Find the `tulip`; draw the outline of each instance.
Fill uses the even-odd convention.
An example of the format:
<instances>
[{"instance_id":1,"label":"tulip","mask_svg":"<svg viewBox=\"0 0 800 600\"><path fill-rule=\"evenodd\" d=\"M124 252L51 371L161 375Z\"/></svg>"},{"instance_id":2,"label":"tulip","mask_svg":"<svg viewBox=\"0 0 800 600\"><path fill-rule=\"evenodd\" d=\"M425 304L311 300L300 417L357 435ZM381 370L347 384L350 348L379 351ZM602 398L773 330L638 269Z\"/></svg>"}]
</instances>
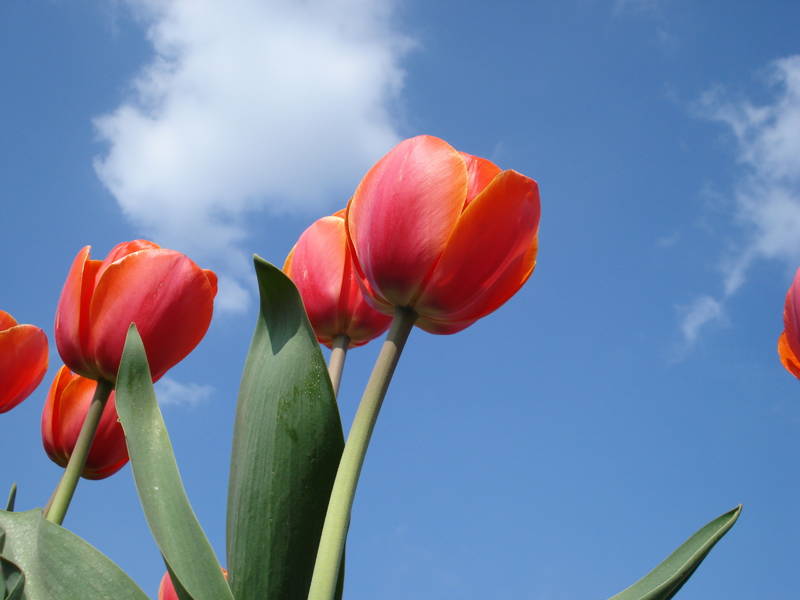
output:
<instances>
[{"instance_id":1,"label":"tulip","mask_svg":"<svg viewBox=\"0 0 800 600\"><path fill-rule=\"evenodd\" d=\"M365 299L358 282L346 236L344 210L318 220L304 231L290 252L284 265L284 271L294 282L300 293L310 321L318 340L330 348L338 336L346 336L347 347L356 347L366 343L382 333L388 328L390 317L376 311Z\"/></svg>"},{"instance_id":2,"label":"tulip","mask_svg":"<svg viewBox=\"0 0 800 600\"><path fill-rule=\"evenodd\" d=\"M0 310L0 413L8 411L26 399L40 383L48 367L48 348L46 334L37 326L26 324L21 325L8 313Z\"/></svg>"},{"instance_id":3,"label":"tulip","mask_svg":"<svg viewBox=\"0 0 800 600\"><path fill-rule=\"evenodd\" d=\"M782 363L787 370L796 377L800 378L800 341L800 268L798 270L786 296L784 308L784 330L779 338L778 345L778 353Z\"/></svg>"},{"instance_id":4,"label":"tulip","mask_svg":"<svg viewBox=\"0 0 800 600\"><path fill-rule=\"evenodd\" d=\"M516 293L532 273L536 262L540 208L538 186L534 180L512 170L502 170L490 161L457 151L443 140L429 136L419 136L401 142L377 163L363 178L348 205L346 223L361 281L377 308L390 314L394 307L404 307L416 313L416 325L432 333L447 334L459 331L495 310Z\"/></svg>"},{"instance_id":5,"label":"tulip","mask_svg":"<svg viewBox=\"0 0 800 600\"><path fill-rule=\"evenodd\" d=\"M178 600L178 596L168 572L165 572L161 579L158 591L157 600ZM227 580L227 570L222 569L223 574Z\"/></svg>"},{"instance_id":6,"label":"tulip","mask_svg":"<svg viewBox=\"0 0 800 600\"><path fill-rule=\"evenodd\" d=\"M42 437L45 450L49 457L60 466L66 467L75 447L78 436L95 392L98 382L81 376L71 372L66 366L62 366L57 373L48 393L42 416ZM112 391L101 415L81 476L87 479L103 479L117 472L128 462L128 457L124 434L115 409L114 394Z\"/></svg>"},{"instance_id":7,"label":"tulip","mask_svg":"<svg viewBox=\"0 0 800 600\"><path fill-rule=\"evenodd\" d=\"M210 323L217 286L216 275L211 271L202 269L184 255L144 240L136 240L116 245L104 260L91 260L89 245L79 251L72 265L60 297L55 323L56 344L64 363L73 371L89 379L115 381L128 326L134 321L144 342L151 372L154 381L187 355L202 339Z\"/></svg>"}]
</instances>

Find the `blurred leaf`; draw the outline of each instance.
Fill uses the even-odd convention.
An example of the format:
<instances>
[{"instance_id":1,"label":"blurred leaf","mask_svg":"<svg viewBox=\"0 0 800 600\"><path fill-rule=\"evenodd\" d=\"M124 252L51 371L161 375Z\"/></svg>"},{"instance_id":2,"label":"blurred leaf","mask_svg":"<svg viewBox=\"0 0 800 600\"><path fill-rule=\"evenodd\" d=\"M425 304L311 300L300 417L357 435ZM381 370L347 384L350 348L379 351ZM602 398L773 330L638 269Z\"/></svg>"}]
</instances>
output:
<instances>
[{"instance_id":1,"label":"blurred leaf","mask_svg":"<svg viewBox=\"0 0 800 600\"><path fill-rule=\"evenodd\" d=\"M714 546L737 521L743 506L739 506L715 519L700 529L646 576L613 597L609 600L667 600L673 597L691 576Z\"/></svg>"},{"instance_id":2,"label":"blurred leaf","mask_svg":"<svg viewBox=\"0 0 800 600\"><path fill-rule=\"evenodd\" d=\"M112 599L117 600L147 600L147 596L136 585L117 565L89 544L68 530L43 519L40 509L23 512L12 512L0 511L0 528L5 533L2 555L5 560L3 570L6 580L5 584L8 591L13 569L6 564L11 561L24 575L24 585L19 596L10 596L24 600Z\"/></svg>"},{"instance_id":3,"label":"blurred leaf","mask_svg":"<svg viewBox=\"0 0 800 600\"><path fill-rule=\"evenodd\" d=\"M0 556L0 590L3 600L21 600L24 586L24 576L20 568L13 562L5 558Z\"/></svg>"},{"instance_id":4,"label":"blurred leaf","mask_svg":"<svg viewBox=\"0 0 800 600\"><path fill-rule=\"evenodd\" d=\"M277 268L255 256L255 266L260 292L260 309L239 392L229 486L227 529L227 554L231 587L237 600L263 599L306 600L328 501L343 446L343 435L337 406L323 357L294 284Z\"/></svg>"},{"instance_id":5,"label":"blurred leaf","mask_svg":"<svg viewBox=\"0 0 800 600\"><path fill-rule=\"evenodd\" d=\"M11 487L9 493L6 504L6 511L11 512L14 510L17 491L17 486L15 482Z\"/></svg>"},{"instance_id":6,"label":"blurred leaf","mask_svg":"<svg viewBox=\"0 0 800 600\"><path fill-rule=\"evenodd\" d=\"M175 577L193 600L232 600L233 596L221 572L219 563L187 499L168 434L154 392L144 347L135 326L130 325L116 382L116 408L126 436L126 441L138 494L153 536L164 558Z\"/></svg>"}]
</instances>

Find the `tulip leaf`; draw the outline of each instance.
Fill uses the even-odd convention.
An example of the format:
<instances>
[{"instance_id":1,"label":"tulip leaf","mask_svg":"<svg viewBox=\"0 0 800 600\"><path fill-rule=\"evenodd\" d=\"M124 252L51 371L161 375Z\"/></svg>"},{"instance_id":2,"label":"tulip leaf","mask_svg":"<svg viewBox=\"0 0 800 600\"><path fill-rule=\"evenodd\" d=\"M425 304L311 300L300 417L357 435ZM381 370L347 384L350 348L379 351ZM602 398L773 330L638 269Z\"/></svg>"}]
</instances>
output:
<instances>
[{"instance_id":1,"label":"tulip leaf","mask_svg":"<svg viewBox=\"0 0 800 600\"><path fill-rule=\"evenodd\" d=\"M116 382L116 408L124 430L133 473L139 497L152 534L166 562L190 600L232 600L233 596L223 576L217 559L192 509L185 492L168 434L154 392L144 346L134 324L130 325Z\"/></svg>"},{"instance_id":2,"label":"tulip leaf","mask_svg":"<svg viewBox=\"0 0 800 600\"><path fill-rule=\"evenodd\" d=\"M17 484L13 483L10 489L7 500L6 505L6 511L11 512L14 510L16 497L17 493Z\"/></svg>"},{"instance_id":3,"label":"tulip leaf","mask_svg":"<svg viewBox=\"0 0 800 600\"><path fill-rule=\"evenodd\" d=\"M732 527L741 513L742 506L740 505L713 520L697 531L662 562L643 578L621 592L613 596L610 600L667 600L673 597L692 575L714 546Z\"/></svg>"},{"instance_id":4,"label":"tulip leaf","mask_svg":"<svg viewBox=\"0 0 800 600\"><path fill-rule=\"evenodd\" d=\"M236 600L263 599L306 600L328 500L343 447L343 435L337 405L324 360L298 292L291 280L280 270L259 257L254 258L260 293L260 308L239 391L229 485L227 528L227 552L230 583Z\"/></svg>"},{"instance_id":5,"label":"tulip leaf","mask_svg":"<svg viewBox=\"0 0 800 600\"><path fill-rule=\"evenodd\" d=\"M78 536L60 526L45 520L39 508L24 512L12 512L0 511L0 529L5 534L2 549L2 569L5 581L6 598L17 600L35 600L109 598L116 600L147 600L147 596L116 564Z\"/></svg>"}]
</instances>

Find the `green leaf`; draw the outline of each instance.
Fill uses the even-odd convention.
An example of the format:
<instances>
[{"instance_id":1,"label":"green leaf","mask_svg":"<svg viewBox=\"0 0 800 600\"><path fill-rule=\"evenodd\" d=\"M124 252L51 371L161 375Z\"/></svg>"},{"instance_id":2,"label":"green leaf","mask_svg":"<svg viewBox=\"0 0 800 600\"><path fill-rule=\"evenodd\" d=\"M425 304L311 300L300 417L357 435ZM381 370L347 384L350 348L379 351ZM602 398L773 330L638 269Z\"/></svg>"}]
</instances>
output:
<instances>
[{"instance_id":1,"label":"green leaf","mask_svg":"<svg viewBox=\"0 0 800 600\"><path fill-rule=\"evenodd\" d=\"M254 257L255 268L260 290L260 309L240 388L235 425L229 487L227 529L227 555L231 587L237 600L261 599L306 600L328 500L343 446L343 435L337 406L325 363L296 288L286 275L259 257Z\"/></svg>"},{"instance_id":2,"label":"green leaf","mask_svg":"<svg viewBox=\"0 0 800 600\"><path fill-rule=\"evenodd\" d=\"M739 506L708 523L694 534L646 576L613 597L609 600L667 600L673 597L691 576L715 545L732 527L741 513L742 505Z\"/></svg>"},{"instance_id":3,"label":"green leaf","mask_svg":"<svg viewBox=\"0 0 800 600\"><path fill-rule=\"evenodd\" d=\"M24 586L24 575L18 565L0 555L0 574L2 577L2 585L0 585L0 590L3 600L21 600Z\"/></svg>"},{"instance_id":4,"label":"green leaf","mask_svg":"<svg viewBox=\"0 0 800 600\"><path fill-rule=\"evenodd\" d=\"M183 589L195 600L232 600L233 596L222 574L219 563L187 499L168 434L154 392L144 347L133 323L129 329L117 378L116 389L116 408L126 436L126 441L138 494L153 536L166 562Z\"/></svg>"},{"instance_id":5,"label":"green leaf","mask_svg":"<svg viewBox=\"0 0 800 600\"><path fill-rule=\"evenodd\" d=\"M17 487L16 483L13 483L10 489L6 504L6 511L10 512L14 510L16 497L17 493Z\"/></svg>"},{"instance_id":6,"label":"green leaf","mask_svg":"<svg viewBox=\"0 0 800 600\"><path fill-rule=\"evenodd\" d=\"M12 512L0 511L0 528L5 534L2 556L8 562L12 562L24 575L24 585L19 596L9 596L23 600L83 599L106 598L117 600L147 600L147 597L117 565L89 544L68 530L43 519L40 508L24 512ZM6 587L8 591L11 578L6 576ZM7 565L3 563L4 574L8 574Z\"/></svg>"}]
</instances>

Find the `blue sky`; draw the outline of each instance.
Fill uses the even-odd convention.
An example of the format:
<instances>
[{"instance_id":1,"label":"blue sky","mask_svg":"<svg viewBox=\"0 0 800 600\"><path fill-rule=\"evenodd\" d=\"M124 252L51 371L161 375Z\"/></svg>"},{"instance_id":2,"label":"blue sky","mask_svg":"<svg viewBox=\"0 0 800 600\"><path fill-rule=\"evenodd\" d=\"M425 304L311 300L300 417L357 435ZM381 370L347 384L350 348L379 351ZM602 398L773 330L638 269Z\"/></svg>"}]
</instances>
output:
<instances>
[{"instance_id":1,"label":"blue sky","mask_svg":"<svg viewBox=\"0 0 800 600\"><path fill-rule=\"evenodd\" d=\"M703 523L741 502L742 518L679 595L684 598L793 598L798 543L800 387L779 365L775 350L786 289L800 260L800 6L792 2L743 3L666 0L583 0L477 3L364 0L309 1L300 7L281 1L192 2L6 1L0 7L0 100L4 230L0 308L51 333L55 304L70 262L85 243L101 256L119 241L142 236L183 251L223 276L212 328L200 346L160 384L161 401L191 500L219 556L223 556L227 474L236 391L255 316L251 252L279 264L308 223L343 206L364 171L399 139L425 132L538 179L542 195L539 265L528 284L499 311L452 337L413 332L392 385L362 475L348 546L347 599L360 600L523 598L561 600L608 597L639 578ZM65 523L118 562L153 596L164 567L143 521L128 466L109 480L82 483ZM21 406L2 416L3 486L18 481L20 509L43 505L61 473L41 449L39 422L43 399L59 361L54 349L46 382ZM351 352L341 392L342 419L348 424L378 345Z\"/></svg>"}]
</instances>

